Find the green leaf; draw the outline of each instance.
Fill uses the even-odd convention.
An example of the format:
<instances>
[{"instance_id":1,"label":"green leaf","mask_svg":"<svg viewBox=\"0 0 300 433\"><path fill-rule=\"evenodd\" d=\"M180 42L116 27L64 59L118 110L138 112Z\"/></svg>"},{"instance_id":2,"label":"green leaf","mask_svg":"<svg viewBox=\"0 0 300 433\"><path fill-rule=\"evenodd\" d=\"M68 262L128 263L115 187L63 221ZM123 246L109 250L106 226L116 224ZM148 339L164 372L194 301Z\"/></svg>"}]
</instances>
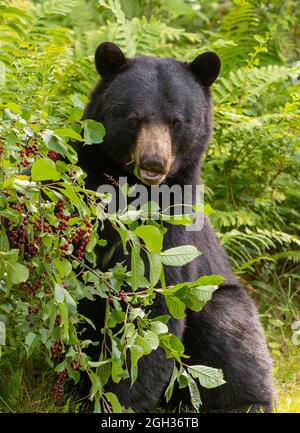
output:
<instances>
[{"instance_id":1,"label":"green leaf","mask_svg":"<svg viewBox=\"0 0 300 433\"><path fill-rule=\"evenodd\" d=\"M155 253L159 254L160 253L162 248L163 236L160 230L156 227L152 225L143 225L138 227L137 227L134 233L143 240L148 250Z\"/></svg>"},{"instance_id":2,"label":"green leaf","mask_svg":"<svg viewBox=\"0 0 300 433\"><path fill-rule=\"evenodd\" d=\"M25 340L26 350L26 351L28 355L34 350L35 344L38 340L38 335L32 332L29 332L26 336Z\"/></svg>"},{"instance_id":3,"label":"green leaf","mask_svg":"<svg viewBox=\"0 0 300 433\"><path fill-rule=\"evenodd\" d=\"M6 268L7 276L11 283L14 284L19 284L26 281L29 277L29 271L27 267L17 262L11 261L7 261L5 264Z\"/></svg>"},{"instance_id":4,"label":"green leaf","mask_svg":"<svg viewBox=\"0 0 300 433\"><path fill-rule=\"evenodd\" d=\"M66 137L71 138L78 141L84 141L84 140L81 135L74 131L73 129L69 128L60 128L54 130L54 133L61 137Z\"/></svg>"},{"instance_id":5,"label":"green leaf","mask_svg":"<svg viewBox=\"0 0 300 433\"><path fill-rule=\"evenodd\" d=\"M108 401L111 405L112 407L113 413L122 413L123 411L122 407L117 397L114 393L108 392L104 394L106 395L105 396Z\"/></svg>"},{"instance_id":6,"label":"green leaf","mask_svg":"<svg viewBox=\"0 0 300 433\"><path fill-rule=\"evenodd\" d=\"M178 376L178 370L176 366L176 364L174 361L174 366L171 378L168 386L165 392L166 403L167 402L169 402L171 398L172 395L175 382Z\"/></svg>"},{"instance_id":7,"label":"green leaf","mask_svg":"<svg viewBox=\"0 0 300 433\"><path fill-rule=\"evenodd\" d=\"M95 120L88 119L83 122L84 124L84 140L86 145L97 144L102 143L105 133L105 129L103 125Z\"/></svg>"},{"instance_id":8,"label":"green leaf","mask_svg":"<svg viewBox=\"0 0 300 433\"><path fill-rule=\"evenodd\" d=\"M168 332L168 326L165 324L159 321L152 321L150 325L150 329L156 334L158 335L163 334Z\"/></svg>"},{"instance_id":9,"label":"green leaf","mask_svg":"<svg viewBox=\"0 0 300 433\"><path fill-rule=\"evenodd\" d=\"M160 255L150 252L149 254L148 252L148 257L150 265L150 280L151 286L155 287L159 280L161 276L162 272L163 269Z\"/></svg>"},{"instance_id":10,"label":"green leaf","mask_svg":"<svg viewBox=\"0 0 300 433\"><path fill-rule=\"evenodd\" d=\"M107 360L99 361L88 361L88 365L94 368L96 368L100 367L105 364L109 363L110 361L108 358Z\"/></svg>"},{"instance_id":11,"label":"green leaf","mask_svg":"<svg viewBox=\"0 0 300 433\"><path fill-rule=\"evenodd\" d=\"M134 291L136 290L143 285L144 279L144 274L145 270L144 267L144 263L141 257L140 256L140 248L135 245L133 245L131 253L131 282L132 290Z\"/></svg>"},{"instance_id":12,"label":"green leaf","mask_svg":"<svg viewBox=\"0 0 300 433\"><path fill-rule=\"evenodd\" d=\"M223 378L223 374L222 370L214 368L201 365L196 365L194 366L190 366L187 368L189 373L190 373L193 378L198 379L201 385L206 388L214 388L221 385L226 383Z\"/></svg>"},{"instance_id":13,"label":"green leaf","mask_svg":"<svg viewBox=\"0 0 300 433\"><path fill-rule=\"evenodd\" d=\"M68 306L69 310L70 313L73 314L77 311L77 306L76 302L70 294L66 289L64 289L64 293L66 302Z\"/></svg>"},{"instance_id":14,"label":"green leaf","mask_svg":"<svg viewBox=\"0 0 300 433\"><path fill-rule=\"evenodd\" d=\"M143 355L144 354L141 346L135 344L131 348L130 346L131 362L134 367L136 367L138 363L138 361Z\"/></svg>"},{"instance_id":15,"label":"green leaf","mask_svg":"<svg viewBox=\"0 0 300 433\"><path fill-rule=\"evenodd\" d=\"M64 156L66 155L68 151L68 147L64 144L62 139L54 134L53 131L46 129L42 134L43 141L48 149L56 152Z\"/></svg>"},{"instance_id":16,"label":"green leaf","mask_svg":"<svg viewBox=\"0 0 300 433\"><path fill-rule=\"evenodd\" d=\"M143 336L139 335L136 337L136 344L140 346L143 350L143 354L146 355L150 354L153 350L156 350L159 345L159 339L157 335L153 332L151 331L147 331L142 335Z\"/></svg>"},{"instance_id":17,"label":"green leaf","mask_svg":"<svg viewBox=\"0 0 300 433\"><path fill-rule=\"evenodd\" d=\"M166 250L160 254L161 260L164 265L173 266L182 266L192 261L197 257L201 255L201 254L194 245L183 245Z\"/></svg>"},{"instance_id":18,"label":"green leaf","mask_svg":"<svg viewBox=\"0 0 300 433\"><path fill-rule=\"evenodd\" d=\"M145 316L145 311L141 308L131 308L129 312L129 317L130 321L134 321L135 319L139 317L142 318Z\"/></svg>"},{"instance_id":19,"label":"green leaf","mask_svg":"<svg viewBox=\"0 0 300 433\"><path fill-rule=\"evenodd\" d=\"M186 296L185 302L186 306L194 311L200 311L206 303L210 300L211 300L213 294L218 288L218 286L201 286L199 287L193 287L188 289L188 292Z\"/></svg>"},{"instance_id":20,"label":"green leaf","mask_svg":"<svg viewBox=\"0 0 300 433\"><path fill-rule=\"evenodd\" d=\"M61 284L56 283L55 285L54 292L55 299L58 304L63 303L65 295L64 290L64 289Z\"/></svg>"},{"instance_id":21,"label":"green leaf","mask_svg":"<svg viewBox=\"0 0 300 433\"><path fill-rule=\"evenodd\" d=\"M188 386L190 393L192 406L198 411L202 403L198 386L194 379L189 375L185 372L187 374L188 380Z\"/></svg>"},{"instance_id":22,"label":"green leaf","mask_svg":"<svg viewBox=\"0 0 300 433\"><path fill-rule=\"evenodd\" d=\"M185 310L186 307L184 302L176 296L174 295L165 295L166 303L169 311L172 317L179 319L186 317Z\"/></svg>"},{"instance_id":23,"label":"green leaf","mask_svg":"<svg viewBox=\"0 0 300 433\"><path fill-rule=\"evenodd\" d=\"M61 277L65 277L69 275L72 270L72 265L67 259L63 259L58 258L54 259L53 258L53 263L56 268L59 272Z\"/></svg>"},{"instance_id":24,"label":"green leaf","mask_svg":"<svg viewBox=\"0 0 300 433\"><path fill-rule=\"evenodd\" d=\"M32 166L31 173L32 179L35 181L42 181L51 180L56 181L60 179L60 174L56 169L55 163L51 159L45 158L41 158L37 160L36 161Z\"/></svg>"},{"instance_id":25,"label":"green leaf","mask_svg":"<svg viewBox=\"0 0 300 433\"><path fill-rule=\"evenodd\" d=\"M206 275L201 277L192 283L190 287L197 286L219 286L223 281L224 283L224 279L222 276L212 274L214 275Z\"/></svg>"}]
</instances>

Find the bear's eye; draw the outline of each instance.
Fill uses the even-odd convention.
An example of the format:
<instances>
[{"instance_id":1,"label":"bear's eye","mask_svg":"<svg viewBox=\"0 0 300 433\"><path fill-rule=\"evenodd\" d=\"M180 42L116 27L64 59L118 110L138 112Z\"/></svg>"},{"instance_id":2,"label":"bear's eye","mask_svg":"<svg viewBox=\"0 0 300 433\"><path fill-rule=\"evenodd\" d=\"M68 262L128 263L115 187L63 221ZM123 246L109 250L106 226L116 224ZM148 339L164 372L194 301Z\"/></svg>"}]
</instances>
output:
<instances>
[{"instance_id":1,"label":"bear's eye","mask_svg":"<svg viewBox=\"0 0 300 433\"><path fill-rule=\"evenodd\" d=\"M174 129L178 129L182 127L183 122L181 118L175 115L171 115L169 118L169 122L170 126Z\"/></svg>"},{"instance_id":2,"label":"bear's eye","mask_svg":"<svg viewBox=\"0 0 300 433\"><path fill-rule=\"evenodd\" d=\"M138 127L140 123L141 120L139 116L135 115L131 115L133 116L128 117L128 123L130 128L134 129Z\"/></svg>"}]
</instances>

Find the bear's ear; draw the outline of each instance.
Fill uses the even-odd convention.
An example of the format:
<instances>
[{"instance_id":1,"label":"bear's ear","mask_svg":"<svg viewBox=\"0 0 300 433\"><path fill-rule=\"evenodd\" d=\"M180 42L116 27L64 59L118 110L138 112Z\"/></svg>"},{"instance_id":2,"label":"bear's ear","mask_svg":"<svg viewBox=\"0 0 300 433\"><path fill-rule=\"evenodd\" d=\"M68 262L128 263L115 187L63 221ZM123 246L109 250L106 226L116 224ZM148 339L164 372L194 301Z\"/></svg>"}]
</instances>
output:
<instances>
[{"instance_id":1,"label":"bear's ear","mask_svg":"<svg viewBox=\"0 0 300 433\"><path fill-rule=\"evenodd\" d=\"M195 59L190 63L190 67L195 75L196 75L203 85L208 87L211 86L218 76L221 68L221 63L220 59L217 54L211 51L208 51L201 54Z\"/></svg>"},{"instance_id":2,"label":"bear's ear","mask_svg":"<svg viewBox=\"0 0 300 433\"><path fill-rule=\"evenodd\" d=\"M118 46L110 42L104 42L99 45L96 50L95 55L95 62L96 68L98 72L102 77L106 77L111 75L114 73L122 66L127 62L126 57Z\"/></svg>"}]
</instances>

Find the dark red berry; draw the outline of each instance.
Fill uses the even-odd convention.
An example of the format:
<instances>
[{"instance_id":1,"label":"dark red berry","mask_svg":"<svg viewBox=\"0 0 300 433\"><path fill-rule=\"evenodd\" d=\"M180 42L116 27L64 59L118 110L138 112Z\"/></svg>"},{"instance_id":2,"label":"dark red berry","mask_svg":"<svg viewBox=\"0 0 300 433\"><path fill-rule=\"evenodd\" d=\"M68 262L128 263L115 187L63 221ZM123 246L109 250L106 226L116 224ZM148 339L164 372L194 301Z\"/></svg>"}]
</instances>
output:
<instances>
[{"instance_id":1,"label":"dark red berry","mask_svg":"<svg viewBox=\"0 0 300 433\"><path fill-rule=\"evenodd\" d=\"M39 306L29 306L28 309L28 313L31 314L37 314L40 308Z\"/></svg>"},{"instance_id":2,"label":"dark red berry","mask_svg":"<svg viewBox=\"0 0 300 433\"><path fill-rule=\"evenodd\" d=\"M55 320L55 324L56 326L60 326L61 322L61 315L59 314L57 314Z\"/></svg>"},{"instance_id":3,"label":"dark red berry","mask_svg":"<svg viewBox=\"0 0 300 433\"><path fill-rule=\"evenodd\" d=\"M67 379L68 377L68 373L66 368L63 370L59 373L58 372L57 380L55 381L60 382L61 382Z\"/></svg>"},{"instance_id":4,"label":"dark red berry","mask_svg":"<svg viewBox=\"0 0 300 433\"><path fill-rule=\"evenodd\" d=\"M62 221L58 224L57 229L61 231L61 230L65 230L67 226L67 224L63 221Z\"/></svg>"},{"instance_id":5,"label":"dark red berry","mask_svg":"<svg viewBox=\"0 0 300 433\"><path fill-rule=\"evenodd\" d=\"M119 298L123 301L126 299L126 292L125 294L124 290L121 289L117 294Z\"/></svg>"},{"instance_id":6,"label":"dark red berry","mask_svg":"<svg viewBox=\"0 0 300 433\"><path fill-rule=\"evenodd\" d=\"M35 245L31 245L29 248L29 253L32 257L36 255L38 251L38 249Z\"/></svg>"},{"instance_id":7,"label":"dark red berry","mask_svg":"<svg viewBox=\"0 0 300 433\"><path fill-rule=\"evenodd\" d=\"M54 161L56 161L57 160L59 155L54 151L52 151L50 150L47 155L48 157Z\"/></svg>"},{"instance_id":8,"label":"dark red berry","mask_svg":"<svg viewBox=\"0 0 300 433\"><path fill-rule=\"evenodd\" d=\"M55 401L59 401L64 394L64 385L60 383L55 383L53 389L53 400Z\"/></svg>"},{"instance_id":9,"label":"dark red berry","mask_svg":"<svg viewBox=\"0 0 300 433\"><path fill-rule=\"evenodd\" d=\"M51 352L54 359L56 359L60 357L62 349L62 345L60 341L58 340L51 348Z\"/></svg>"},{"instance_id":10,"label":"dark red berry","mask_svg":"<svg viewBox=\"0 0 300 433\"><path fill-rule=\"evenodd\" d=\"M26 166L30 165L30 162L26 159L25 159L21 161L21 165L24 167L28 167Z\"/></svg>"},{"instance_id":11,"label":"dark red berry","mask_svg":"<svg viewBox=\"0 0 300 433\"><path fill-rule=\"evenodd\" d=\"M72 370L76 371L80 369L81 365L81 364L79 360L75 360L71 362L71 366Z\"/></svg>"}]
</instances>

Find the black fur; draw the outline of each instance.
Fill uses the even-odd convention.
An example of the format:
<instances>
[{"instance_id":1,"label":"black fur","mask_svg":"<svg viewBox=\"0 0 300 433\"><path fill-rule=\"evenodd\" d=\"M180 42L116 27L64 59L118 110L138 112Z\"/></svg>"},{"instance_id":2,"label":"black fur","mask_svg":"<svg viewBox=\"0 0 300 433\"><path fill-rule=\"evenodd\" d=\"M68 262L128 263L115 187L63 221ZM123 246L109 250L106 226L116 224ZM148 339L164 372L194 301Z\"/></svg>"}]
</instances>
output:
<instances>
[{"instance_id":1,"label":"black fur","mask_svg":"<svg viewBox=\"0 0 300 433\"><path fill-rule=\"evenodd\" d=\"M110 44L106 48L113 51L113 55L103 53L103 45L100 50L101 56L96 59L97 69L104 72L103 77L91 94L84 117L103 122L106 128L106 136L103 144L78 148L79 164L87 173L87 187L94 189L108 180L105 174L115 177L127 176L130 184L139 182L133 173L133 164L130 164L131 154L139 128L150 122L167 124L174 115L182 121L171 131L173 152L177 156L165 183L170 184L198 184L200 172L200 159L208 144L211 133L211 100L209 87L219 74L220 62L214 53L200 56L190 65L173 59L141 57L125 61L118 49ZM191 364L202 364L223 369L227 384L214 389L200 389L205 411L242 411L251 406L270 410L274 401L272 382L272 365L255 305L238 282L209 222L206 218L202 231L189 232L182 226L170 225L164 240L164 249L183 244L193 244L204 254L184 267L165 268L166 281L168 285L183 281L192 281L206 274L220 274L226 279L221 288L216 291L212 299L200 313L188 311L185 320L170 320L169 329L183 341ZM110 389L116 392L121 402L136 411L152 411L160 400L171 375L172 363L166 360L162 351L157 351L139 360L139 376L133 387L126 381L117 385L111 384ZM107 228L106 233L109 248L116 247L108 264L104 265L99 253L99 267L104 270L125 259L117 234ZM85 301L80 307L100 328L101 322L98 302ZM162 298L158 297L152 315L168 314ZM135 116L135 127L129 120ZM115 60L105 65L107 58Z\"/></svg>"}]
</instances>

